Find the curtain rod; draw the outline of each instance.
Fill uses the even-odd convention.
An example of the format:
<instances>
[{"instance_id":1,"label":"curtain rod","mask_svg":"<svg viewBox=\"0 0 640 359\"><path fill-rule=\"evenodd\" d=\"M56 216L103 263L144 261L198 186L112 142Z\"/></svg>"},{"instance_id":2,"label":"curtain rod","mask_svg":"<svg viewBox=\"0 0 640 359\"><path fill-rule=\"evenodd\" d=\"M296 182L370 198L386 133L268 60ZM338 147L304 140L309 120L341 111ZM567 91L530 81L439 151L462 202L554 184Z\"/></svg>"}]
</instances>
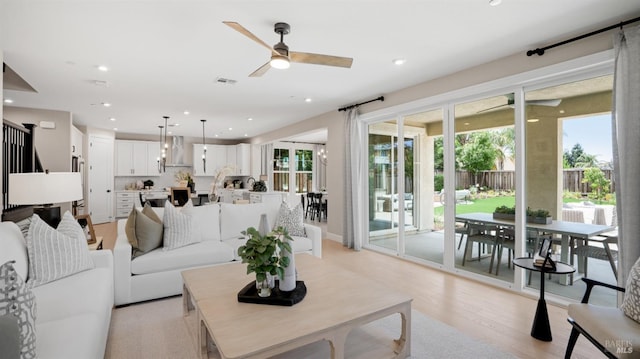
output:
<instances>
[{"instance_id":1,"label":"curtain rod","mask_svg":"<svg viewBox=\"0 0 640 359\"><path fill-rule=\"evenodd\" d=\"M348 106L341 108L338 109L338 111L345 111L359 106L365 104L376 101L384 101L384 97L382 96L379 97L368 101Z\"/></svg>"},{"instance_id":2,"label":"curtain rod","mask_svg":"<svg viewBox=\"0 0 640 359\"><path fill-rule=\"evenodd\" d=\"M529 56L536 54L540 56L544 55L545 51L546 50L572 42L588 37L610 30L619 27L622 29L623 26L634 22L640 21L640 17L638 17L633 19L622 22L618 24L613 25L579 36L560 42L541 48L537 48L533 50L528 50L526 54Z\"/></svg>"}]
</instances>

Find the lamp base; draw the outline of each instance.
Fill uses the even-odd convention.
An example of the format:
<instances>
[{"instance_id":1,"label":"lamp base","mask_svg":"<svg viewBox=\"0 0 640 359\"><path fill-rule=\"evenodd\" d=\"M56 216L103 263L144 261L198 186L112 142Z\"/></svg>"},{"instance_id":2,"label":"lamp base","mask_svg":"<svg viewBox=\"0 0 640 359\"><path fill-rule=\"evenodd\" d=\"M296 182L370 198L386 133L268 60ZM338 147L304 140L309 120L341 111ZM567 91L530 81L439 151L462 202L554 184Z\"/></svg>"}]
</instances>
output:
<instances>
[{"instance_id":1,"label":"lamp base","mask_svg":"<svg viewBox=\"0 0 640 359\"><path fill-rule=\"evenodd\" d=\"M57 228L58 225L61 220L61 213L59 205L55 207L53 206L47 206L45 207L34 207L34 214L37 214L39 217L53 228Z\"/></svg>"}]
</instances>

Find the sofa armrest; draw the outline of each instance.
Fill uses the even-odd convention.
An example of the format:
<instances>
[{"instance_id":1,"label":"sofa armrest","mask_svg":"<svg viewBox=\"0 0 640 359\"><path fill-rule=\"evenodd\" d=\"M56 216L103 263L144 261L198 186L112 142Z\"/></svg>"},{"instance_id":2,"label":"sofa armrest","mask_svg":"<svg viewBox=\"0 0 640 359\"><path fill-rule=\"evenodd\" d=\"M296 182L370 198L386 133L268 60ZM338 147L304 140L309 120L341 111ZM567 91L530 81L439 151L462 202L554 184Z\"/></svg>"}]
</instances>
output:
<instances>
[{"instance_id":1,"label":"sofa armrest","mask_svg":"<svg viewBox=\"0 0 640 359\"><path fill-rule=\"evenodd\" d=\"M126 304L130 302L131 290L131 273L132 247L129 242L125 233L118 233L113 251L114 263L114 281L115 301L115 305Z\"/></svg>"},{"instance_id":2,"label":"sofa armrest","mask_svg":"<svg viewBox=\"0 0 640 359\"><path fill-rule=\"evenodd\" d=\"M305 223L304 226L306 235L312 242L312 254L320 259L322 256L322 237L321 228L317 226Z\"/></svg>"},{"instance_id":3,"label":"sofa armrest","mask_svg":"<svg viewBox=\"0 0 640 359\"><path fill-rule=\"evenodd\" d=\"M108 250L95 250L89 252L93 261L95 267L100 268L113 268L114 263L112 251Z\"/></svg>"}]
</instances>

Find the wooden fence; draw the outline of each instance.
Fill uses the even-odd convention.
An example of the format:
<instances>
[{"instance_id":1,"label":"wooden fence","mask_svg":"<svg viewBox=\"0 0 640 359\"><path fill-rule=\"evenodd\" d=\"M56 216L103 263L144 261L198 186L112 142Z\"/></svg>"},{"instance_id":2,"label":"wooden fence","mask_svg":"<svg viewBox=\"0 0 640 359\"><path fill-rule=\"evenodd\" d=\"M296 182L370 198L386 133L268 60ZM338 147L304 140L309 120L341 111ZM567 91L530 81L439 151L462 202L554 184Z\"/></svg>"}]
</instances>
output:
<instances>
[{"instance_id":1,"label":"wooden fence","mask_svg":"<svg viewBox=\"0 0 640 359\"><path fill-rule=\"evenodd\" d=\"M499 190L515 190L515 171L501 171L493 170L491 171L482 171L477 174L477 182L469 172L461 171L456 171L456 188L462 188L469 189L472 185L477 184L488 189ZM584 176L584 169L578 168L572 169L563 169L563 191L583 193L591 193L591 188L588 183L582 183ZM615 184L613 180L613 170L602 170L606 178L610 181L610 192L615 193Z\"/></svg>"}]
</instances>

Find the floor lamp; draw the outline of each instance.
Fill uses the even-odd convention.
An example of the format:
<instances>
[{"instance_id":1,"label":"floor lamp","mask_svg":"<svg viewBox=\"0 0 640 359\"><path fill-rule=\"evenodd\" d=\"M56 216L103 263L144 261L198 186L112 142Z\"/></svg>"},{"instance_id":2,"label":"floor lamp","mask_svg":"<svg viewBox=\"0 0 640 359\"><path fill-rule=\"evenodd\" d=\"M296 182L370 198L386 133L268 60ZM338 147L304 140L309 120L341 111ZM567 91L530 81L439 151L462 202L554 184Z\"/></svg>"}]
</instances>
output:
<instances>
[{"instance_id":1,"label":"floor lamp","mask_svg":"<svg viewBox=\"0 0 640 359\"><path fill-rule=\"evenodd\" d=\"M60 207L53 204L60 203L69 202L82 199L83 195L81 174L78 172L50 172L21 173L15 173L9 174L9 204L18 205L34 205L34 213L55 229L61 220Z\"/></svg>"}]
</instances>

